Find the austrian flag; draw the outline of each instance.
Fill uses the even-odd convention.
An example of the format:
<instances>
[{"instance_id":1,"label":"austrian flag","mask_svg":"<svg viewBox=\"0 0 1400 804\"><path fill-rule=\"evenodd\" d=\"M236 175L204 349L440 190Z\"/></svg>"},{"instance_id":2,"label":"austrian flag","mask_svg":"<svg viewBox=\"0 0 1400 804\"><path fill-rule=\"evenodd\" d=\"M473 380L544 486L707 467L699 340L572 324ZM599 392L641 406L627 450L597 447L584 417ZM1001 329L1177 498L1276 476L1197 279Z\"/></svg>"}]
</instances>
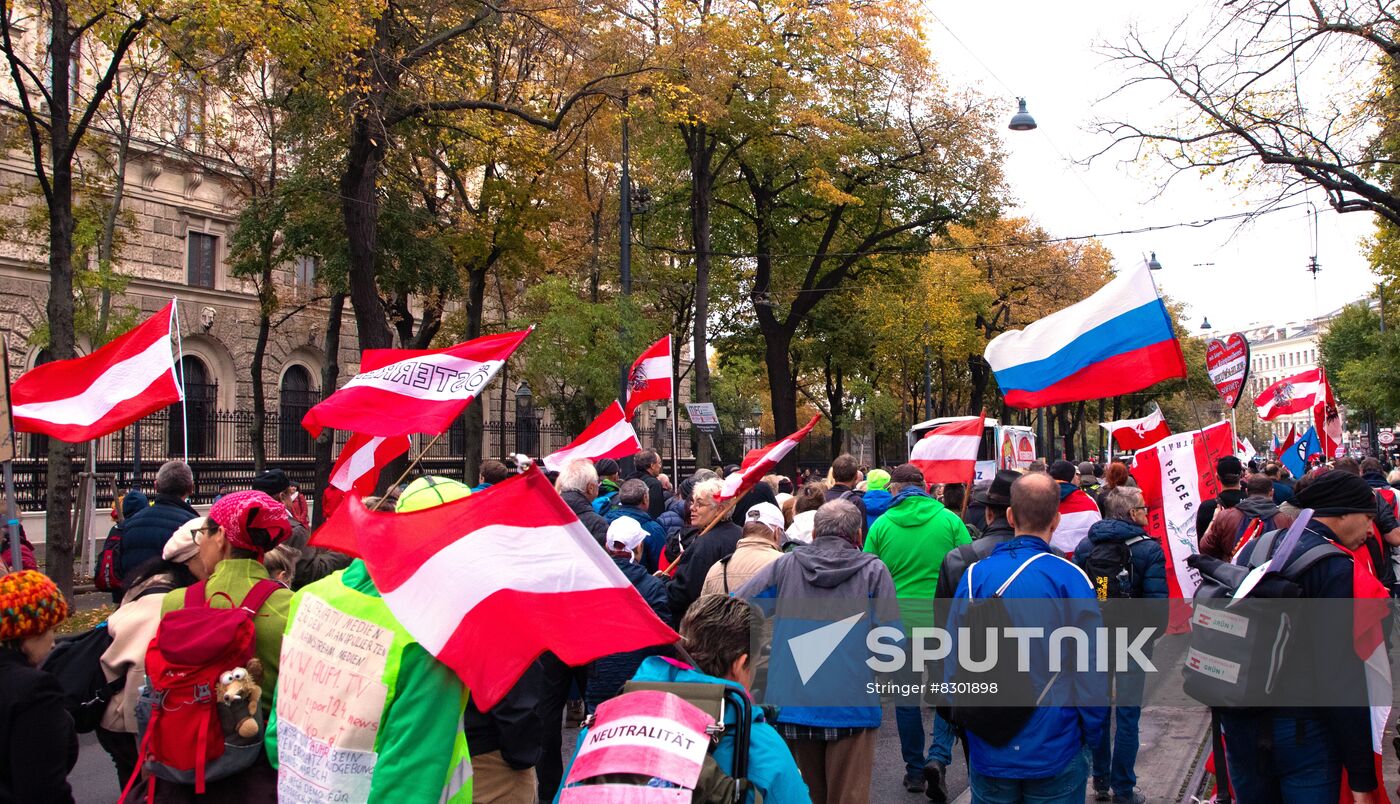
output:
<instances>
[{"instance_id":1,"label":"austrian flag","mask_svg":"<svg viewBox=\"0 0 1400 804\"><path fill-rule=\"evenodd\" d=\"M415 433L439 434L445 431L491 380L531 330L524 330L487 336L440 350L405 350L385 349L365 350L359 373L340 389L309 410L301 422L314 437L326 426L374 436L403 436Z\"/></svg>"},{"instance_id":2,"label":"austrian flag","mask_svg":"<svg viewBox=\"0 0 1400 804\"><path fill-rule=\"evenodd\" d=\"M16 380L11 389L14 427L17 432L43 433L68 442L84 442L112 433L155 411L180 401L182 397L176 378L171 336L175 304L174 300L149 319L86 356L39 365Z\"/></svg>"},{"instance_id":3,"label":"austrian flag","mask_svg":"<svg viewBox=\"0 0 1400 804\"><path fill-rule=\"evenodd\" d=\"M741 470L726 477L723 483L723 490L718 499L727 500L741 496L756 485L762 477L770 473L810 432L820 419L820 415L816 415L802 429L777 442L772 443L763 448L750 451L742 463Z\"/></svg>"},{"instance_id":4,"label":"austrian flag","mask_svg":"<svg viewBox=\"0 0 1400 804\"><path fill-rule=\"evenodd\" d=\"M921 470L926 484L945 483L966 483L973 476L985 425L985 415L943 425L930 432L914 445L909 461Z\"/></svg>"},{"instance_id":5,"label":"austrian flag","mask_svg":"<svg viewBox=\"0 0 1400 804\"><path fill-rule=\"evenodd\" d=\"M545 457L543 462L547 470L560 471L570 459L583 458L595 461L604 458L615 459L635 454L640 451L641 446L634 429L624 416L622 406L615 401L573 441L562 449Z\"/></svg>"},{"instance_id":6,"label":"austrian flag","mask_svg":"<svg viewBox=\"0 0 1400 804\"><path fill-rule=\"evenodd\" d=\"M333 514L347 494L354 493L362 498L373 493L382 469L399 456L407 452L411 444L409 436L391 437L379 437L356 433L348 439L331 471L328 487L322 495L322 504L327 516Z\"/></svg>"},{"instance_id":7,"label":"austrian flag","mask_svg":"<svg viewBox=\"0 0 1400 804\"><path fill-rule=\"evenodd\" d=\"M648 401L667 400L672 398L672 347L671 336L667 335L643 352L633 364L629 373L625 413L626 419L630 421L641 404Z\"/></svg>"},{"instance_id":8,"label":"austrian flag","mask_svg":"<svg viewBox=\"0 0 1400 804\"><path fill-rule=\"evenodd\" d=\"M606 554L538 469L533 468L483 491L444 505L408 513L371 512L353 496L315 534L310 543L360 555L392 613L420 645L458 674L483 712L497 703L538 656L549 650L570 666L581 666L602 656L674 642L679 636L656 616L620 569Z\"/></svg>"}]
</instances>

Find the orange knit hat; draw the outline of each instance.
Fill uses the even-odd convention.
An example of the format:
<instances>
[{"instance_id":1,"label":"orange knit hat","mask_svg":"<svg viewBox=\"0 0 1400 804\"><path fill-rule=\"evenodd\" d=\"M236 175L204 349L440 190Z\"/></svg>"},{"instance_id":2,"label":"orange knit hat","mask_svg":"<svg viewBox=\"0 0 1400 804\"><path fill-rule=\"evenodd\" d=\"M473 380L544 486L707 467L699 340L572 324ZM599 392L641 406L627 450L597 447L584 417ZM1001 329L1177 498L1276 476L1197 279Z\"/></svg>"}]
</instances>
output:
<instances>
[{"instance_id":1,"label":"orange knit hat","mask_svg":"<svg viewBox=\"0 0 1400 804\"><path fill-rule=\"evenodd\" d=\"M21 639L42 634L62 622L69 614L68 604L52 580L34 569L7 574L0 578L0 642Z\"/></svg>"}]
</instances>

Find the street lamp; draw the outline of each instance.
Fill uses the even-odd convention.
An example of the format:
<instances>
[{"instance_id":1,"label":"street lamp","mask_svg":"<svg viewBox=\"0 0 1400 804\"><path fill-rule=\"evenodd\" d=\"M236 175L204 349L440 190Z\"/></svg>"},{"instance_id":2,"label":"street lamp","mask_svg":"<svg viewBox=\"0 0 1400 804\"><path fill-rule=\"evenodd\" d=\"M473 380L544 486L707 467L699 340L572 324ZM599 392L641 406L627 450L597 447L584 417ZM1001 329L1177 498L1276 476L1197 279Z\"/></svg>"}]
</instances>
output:
<instances>
[{"instance_id":1,"label":"street lamp","mask_svg":"<svg viewBox=\"0 0 1400 804\"><path fill-rule=\"evenodd\" d=\"M1212 329L1207 317L1203 316L1203 320L1200 329L1204 330L1208 330Z\"/></svg>"},{"instance_id":2,"label":"street lamp","mask_svg":"<svg viewBox=\"0 0 1400 804\"><path fill-rule=\"evenodd\" d=\"M1008 128L1014 131L1027 131L1037 129L1037 123L1027 110L1027 104L1025 98L1018 98L1018 110L1009 123Z\"/></svg>"},{"instance_id":3,"label":"street lamp","mask_svg":"<svg viewBox=\"0 0 1400 804\"><path fill-rule=\"evenodd\" d=\"M516 412L516 452L533 456L536 452L535 428L536 420L533 410L533 394L527 383L522 381L515 392Z\"/></svg>"},{"instance_id":4,"label":"street lamp","mask_svg":"<svg viewBox=\"0 0 1400 804\"><path fill-rule=\"evenodd\" d=\"M1162 270L1163 266L1158 260L1154 250L1150 254L1150 258L1147 262L1147 265L1150 270Z\"/></svg>"}]
</instances>

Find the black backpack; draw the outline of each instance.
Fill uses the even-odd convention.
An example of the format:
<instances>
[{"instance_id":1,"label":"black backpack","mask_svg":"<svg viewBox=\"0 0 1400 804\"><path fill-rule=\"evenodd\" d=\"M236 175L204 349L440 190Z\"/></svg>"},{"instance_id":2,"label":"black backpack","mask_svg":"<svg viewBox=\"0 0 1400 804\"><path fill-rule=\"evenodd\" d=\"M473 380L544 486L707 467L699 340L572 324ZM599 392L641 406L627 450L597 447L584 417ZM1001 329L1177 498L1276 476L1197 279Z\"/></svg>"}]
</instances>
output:
<instances>
[{"instance_id":1,"label":"black backpack","mask_svg":"<svg viewBox=\"0 0 1400 804\"><path fill-rule=\"evenodd\" d=\"M1135 577L1131 546L1146 540L1146 536L1140 535L1124 541L1105 541L1093 545L1084 562L1084 569L1100 602L1132 598L1139 582Z\"/></svg>"},{"instance_id":2,"label":"black backpack","mask_svg":"<svg viewBox=\"0 0 1400 804\"><path fill-rule=\"evenodd\" d=\"M64 693L65 707L73 718L78 733L93 732L98 726L112 697L124 688L127 679L124 675L108 683L100 665L100 658L113 641L105 622L81 634L60 638L52 651L42 664L42 669L56 676Z\"/></svg>"},{"instance_id":3,"label":"black backpack","mask_svg":"<svg viewBox=\"0 0 1400 804\"><path fill-rule=\"evenodd\" d=\"M1249 605L1243 601L1272 601L1301 598L1303 592L1298 580L1310 568L1324 560L1346 553L1331 543L1316 546L1289 559L1312 513L1305 509L1286 533L1275 529L1259 536L1246 564L1233 563L1198 554L1190 557L1187 564L1201 574L1201 583L1194 594L1189 647L1183 671L1185 693L1211 707L1259 706L1276 690L1294 638L1294 625L1286 608L1276 604ZM1230 607L1252 569L1271 564L1269 572L1234 607ZM1276 562L1276 554L1286 558Z\"/></svg>"},{"instance_id":4,"label":"black backpack","mask_svg":"<svg viewBox=\"0 0 1400 804\"><path fill-rule=\"evenodd\" d=\"M994 667L991 673L976 673L958 663L950 685L953 690L970 690L966 693L954 692L940 711L954 725L974 734L992 746L1005 746L1024 728L1034 714L1036 706L1058 677L1057 672L1037 695L1028 673L1016 672L1013 663L1009 670ZM1021 564L992 596L979 599L973 598L973 575L977 562L967 568L968 603L958 631L971 641L968 656L984 657L989 655L988 636L994 634L1008 643L1000 648L999 655L1016 655L1014 641L1005 635L1014 624L1002 596L1010 585L1028 565L1050 553L1038 553ZM985 687L995 683L995 706L978 703L989 699L987 694L978 695L970 691Z\"/></svg>"}]
</instances>

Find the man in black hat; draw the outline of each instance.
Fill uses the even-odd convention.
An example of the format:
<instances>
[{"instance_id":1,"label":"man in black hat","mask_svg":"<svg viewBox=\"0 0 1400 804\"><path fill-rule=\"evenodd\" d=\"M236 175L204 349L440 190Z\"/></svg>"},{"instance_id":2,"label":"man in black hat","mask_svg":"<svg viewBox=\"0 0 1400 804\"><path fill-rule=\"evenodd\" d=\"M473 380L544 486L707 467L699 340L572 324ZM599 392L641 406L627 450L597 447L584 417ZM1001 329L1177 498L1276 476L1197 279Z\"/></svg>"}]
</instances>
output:
<instances>
[{"instance_id":1,"label":"man in black hat","mask_svg":"<svg viewBox=\"0 0 1400 804\"><path fill-rule=\"evenodd\" d=\"M1333 706L1285 709L1221 708L1221 723L1229 736L1226 753L1230 776L1239 802L1323 800L1326 794L1335 797L1344 768L1353 801L1371 801L1378 785L1371 739L1370 710L1364 706ZM1296 495L1295 504L1314 513L1282 567L1317 547L1331 545L1339 548L1299 573L1296 580L1304 598L1350 599L1355 597L1353 554L1369 537L1376 507L1373 491L1360 476L1335 469L1320 475ZM1314 635L1305 645L1286 654L1283 677L1301 689L1366 690L1366 675L1354 648L1351 626L1310 630ZM1236 563L1249 564L1258 540L1242 547ZM1275 547L1285 540L1280 537L1271 542Z\"/></svg>"},{"instance_id":2,"label":"man in black hat","mask_svg":"<svg viewBox=\"0 0 1400 804\"><path fill-rule=\"evenodd\" d=\"M279 468L270 468L256 476L251 484L253 490L261 491L280 501L287 510L293 526L293 534L286 544L301 550L306 547L310 535L308 527L292 513L293 485L284 471Z\"/></svg>"},{"instance_id":3,"label":"man in black hat","mask_svg":"<svg viewBox=\"0 0 1400 804\"><path fill-rule=\"evenodd\" d=\"M1216 463L1216 473L1221 489L1217 497L1203 502L1197 512L1196 525L1198 539L1202 538L1215 516L1217 509L1228 509L1233 507L1247 496L1241 485L1244 469L1242 462L1236 456L1230 455L1218 459Z\"/></svg>"}]
</instances>

